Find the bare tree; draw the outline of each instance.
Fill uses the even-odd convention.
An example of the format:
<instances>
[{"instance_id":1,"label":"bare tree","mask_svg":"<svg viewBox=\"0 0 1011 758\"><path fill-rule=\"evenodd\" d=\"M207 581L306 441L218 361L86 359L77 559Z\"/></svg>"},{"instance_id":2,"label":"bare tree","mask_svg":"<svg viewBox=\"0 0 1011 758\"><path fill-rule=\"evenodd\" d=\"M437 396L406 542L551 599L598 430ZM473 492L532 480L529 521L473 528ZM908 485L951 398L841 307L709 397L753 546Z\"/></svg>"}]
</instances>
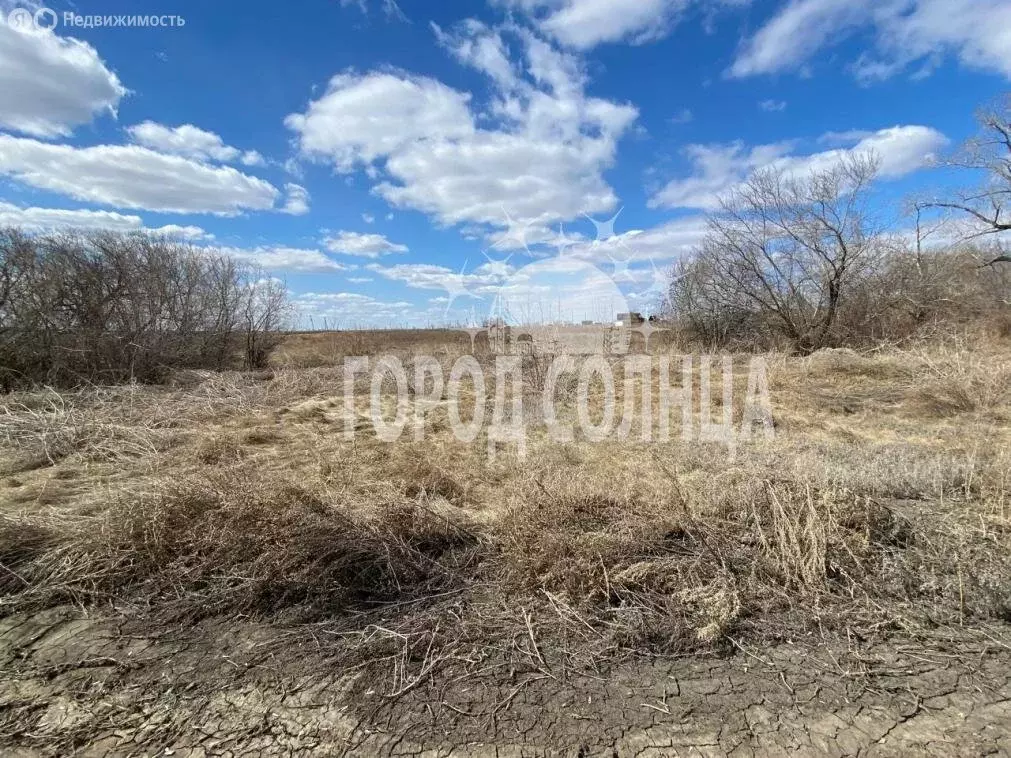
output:
<instances>
[{"instance_id":1,"label":"bare tree","mask_svg":"<svg viewBox=\"0 0 1011 758\"><path fill-rule=\"evenodd\" d=\"M281 329L286 325L289 315L289 307L286 287L278 279L264 278L258 270L259 277L248 283L243 312L243 325L245 340L245 364L247 368L252 369L264 367L270 352L278 343Z\"/></svg>"},{"instance_id":2,"label":"bare tree","mask_svg":"<svg viewBox=\"0 0 1011 758\"><path fill-rule=\"evenodd\" d=\"M879 234L871 226L867 205L870 187L877 170L877 160L871 155L855 155L799 178L778 167L760 170L721 201L720 211L709 218L707 236L672 285L671 298L677 320L721 320L715 329L736 329L753 338L766 334L784 336L798 352L807 353L829 344L847 290L871 264L871 259L880 251Z\"/></svg>"},{"instance_id":3,"label":"bare tree","mask_svg":"<svg viewBox=\"0 0 1011 758\"><path fill-rule=\"evenodd\" d=\"M954 210L967 216L974 223L974 231L968 236L977 237L1011 231L1011 96L1007 96L998 106L980 112L977 117L981 133L966 142L948 162L949 165L984 172L984 178L979 186L963 192L955 200L938 200L924 204L929 207ZM984 265L1011 261L1011 256L1003 252Z\"/></svg>"}]
</instances>

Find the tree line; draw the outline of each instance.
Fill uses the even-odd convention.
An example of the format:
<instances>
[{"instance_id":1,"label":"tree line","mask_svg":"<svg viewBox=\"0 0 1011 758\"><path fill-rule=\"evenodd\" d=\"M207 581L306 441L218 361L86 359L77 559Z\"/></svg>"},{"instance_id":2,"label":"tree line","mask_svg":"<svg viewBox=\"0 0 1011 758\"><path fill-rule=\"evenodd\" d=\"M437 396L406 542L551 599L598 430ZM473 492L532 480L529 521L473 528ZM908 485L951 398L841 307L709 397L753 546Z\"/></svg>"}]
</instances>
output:
<instances>
[{"instance_id":1,"label":"tree line","mask_svg":"<svg viewBox=\"0 0 1011 758\"><path fill-rule=\"evenodd\" d=\"M188 368L222 369L263 367L288 317L287 292L282 283L264 277L260 271L231 257L142 234L63 232L36 236L15 228L0 229L0 386L5 390L37 383L70 386L86 382L161 381L170 370Z\"/></svg>"},{"instance_id":2,"label":"tree line","mask_svg":"<svg viewBox=\"0 0 1011 758\"><path fill-rule=\"evenodd\" d=\"M975 169L985 174L981 185L950 199L911 203L915 224L902 234L878 224L874 191L880 162L875 155L850 154L833 165L799 175L777 165L760 170L720 199L718 210L709 216L703 242L673 268L662 315L687 339L718 349L763 349L781 346L803 354L828 346L853 346L910 339L934 328L986 319L1011 334L1011 264L1000 235L1011 228L1011 103L1009 99L1003 108L981 114L981 135L967 143L948 164ZM953 213L971 222L957 239L941 240L941 212Z\"/></svg>"}]
</instances>

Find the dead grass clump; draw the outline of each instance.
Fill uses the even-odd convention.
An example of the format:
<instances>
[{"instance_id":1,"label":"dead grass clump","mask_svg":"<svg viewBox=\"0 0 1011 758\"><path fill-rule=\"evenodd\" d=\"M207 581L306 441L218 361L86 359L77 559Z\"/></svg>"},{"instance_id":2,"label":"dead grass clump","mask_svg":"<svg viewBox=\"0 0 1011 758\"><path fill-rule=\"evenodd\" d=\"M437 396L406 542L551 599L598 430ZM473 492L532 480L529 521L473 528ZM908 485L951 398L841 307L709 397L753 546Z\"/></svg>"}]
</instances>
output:
<instances>
[{"instance_id":1,"label":"dead grass clump","mask_svg":"<svg viewBox=\"0 0 1011 758\"><path fill-rule=\"evenodd\" d=\"M679 510L676 502L653 502L630 496L616 497L577 486L567 493L555 495L543 489L538 497L525 497L513 507L498 525L502 580L515 591L542 594L550 599L564 625L572 614L619 649L682 652L713 646L738 621L742 605L737 580L712 549L706 531Z\"/></svg>"},{"instance_id":2,"label":"dead grass clump","mask_svg":"<svg viewBox=\"0 0 1011 758\"><path fill-rule=\"evenodd\" d=\"M477 559L476 538L464 524L416 505L393 503L366 512L354 505L290 483L235 474L185 482L171 487L160 495L120 502L98 516L82 519L48 540L49 549L19 561L23 586L7 589L6 605L35 606L69 600L92 601L110 598L153 604L175 613L201 615L236 611L260 616L294 609L299 618L339 613L359 604L419 598L470 577L466 567ZM14 524L4 524L0 546L15 538Z\"/></svg>"},{"instance_id":3,"label":"dead grass clump","mask_svg":"<svg viewBox=\"0 0 1011 758\"><path fill-rule=\"evenodd\" d=\"M426 459L420 459L414 464L406 475L405 494L411 498L419 498L440 497L455 505L462 505L466 501L468 493L468 486L456 478L448 471L435 465Z\"/></svg>"},{"instance_id":4,"label":"dead grass clump","mask_svg":"<svg viewBox=\"0 0 1011 758\"><path fill-rule=\"evenodd\" d=\"M931 417L944 418L996 407L1004 403L1007 390L1007 383L1011 381L1011 375L1003 377L974 377L936 379L911 391L910 397L915 408L922 413Z\"/></svg>"},{"instance_id":5,"label":"dead grass clump","mask_svg":"<svg viewBox=\"0 0 1011 758\"><path fill-rule=\"evenodd\" d=\"M25 473L55 465L55 461L49 451L42 449L36 449L17 454L0 464L0 471L4 476Z\"/></svg>"},{"instance_id":6,"label":"dead grass clump","mask_svg":"<svg viewBox=\"0 0 1011 758\"><path fill-rule=\"evenodd\" d=\"M47 526L20 518L0 516L0 594L16 593L25 589L30 583L19 574L21 567L39 558L57 542L57 535Z\"/></svg>"},{"instance_id":7,"label":"dead grass clump","mask_svg":"<svg viewBox=\"0 0 1011 758\"><path fill-rule=\"evenodd\" d=\"M967 483L966 491L970 492L977 491L985 513L997 523L1006 526L1011 526L1011 450L1003 448L981 460L978 465L978 471L974 470L974 475Z\"/></svg>"},{"instance_id":8,"label":"dead grass clump","mask_svg":"<svg viewBox=\"0 0 1011 758\"><path fill-rule=\"evenodd\" d=\"M273 381L266 385L265 398L267 403L273 405L297 403L315 397L332 397L340 395L343 391L344 373L343 364L338 367L326 367L307 369L282 368L275 371Z\"/></svg>"},{"instance_id":9,"label":"dead grass clump","mask_svg":"<svg viewBox=\"0 0 1011 758\"><path fill-rule=\"evenodd\" d=\"M915 409L930 417L944 418L964 413L997 409L1011 403L1011 362L998 356L977 355L967 351L936 351L932 353L922 353L920 358L925 370L925 378L910 390L909 396Z\"/></svg>"},{"instance_id":10,"label":"dead grass clump","mask_svg":"<svg viewBox=\"0 0 1011 758\"><path fill-rule=\"evenodd\" d=\"M767 482L764 496L750 503L754 539L764 559L761 564L762 571L770 572L775 584L799 595L818 593L835 588L847 592L877 571L877 551L886 546L904 546L910 538L908 531L889 510L871 500L843 490L818 490L806 484Z\"/></svg>"},{"instance_id":11,"label":"dead grass clump","mask_svg":"<svg viewBox=\"0 0 1011 758\"><path fill-rule=\"evenodd\" d=\"M974 475L974 464L962 451L940 450L935 447L907 442L892 443L853 444L820 440L815 443L793 448L783 455L778 463L793 479L810 481L821 488L839 487L859 495L902 500L929 500L961 494ZM777 465L775 460L768 465Z\"/></svg>"},{"instance_id":12,"label":"dead grass clump","mask_svg":"<svg viewBox=\"0 0 1011 758\"><path fill-rule=\"evenodd\" d=\"M52 390L41 393L21 393L10 396L0 409L0 425L5 443L17 451L16 458L7 466L7 473L18 473L54 465L59 461L82 448L90 432L97 431L65 397Z\"/></svg>"},{"instance_id":13,"label":"dead grass clump","mask_svg":"<svg viewBox=\"0 0 1011 758\"><path fill-rule=\"evenodd\" d=\"M257 427L244 432L241 436L241 443L248 445L263 445L278 442L282 440L284 436L279 430L268 427Z\"/></svg>"},{"instance_id":14,"label":"dead grass clump","mask_svg":"<svg viewBox=\"0 0 1011 758\"><path fill-rule=\"evenodd\" d=\"M1011 528L1005 520L980 514L968 515L966 503L952 501L945 504L938 504L930 514L912 511L910 517L917 538L909 549L887 553L879 577L881 591L897 602L904 616L924 618L932 625L962 626L971 621L1011 621L1011 563L1006 558L1011 542Z\"/></svg>"},{"instance_id":15,"label":"dead grass clump","mask_svg":"<svg viewBox=\"0 0 1011 758\"><path fill-rule=\"evenodd\" d=\"M764 634L775 633L776 624L802 627L818 614L818 624L831 625L825 606L851 602L855 594L882 595L874 586L885 553L905 549L913 542L910 525L873 499L839 488L820 488L798 481L749 480L708 481L713 489L729 487L737 503L708 497L704 483L676 476L668 499L647 500L606 495L577 485L559 495L542 488L539 496L528 495L515 504L498 525L504 581L516 587L561 598L620 647L672 652L711 646L743 624Z\"/></svg>"},{"instance_id":16,"label":"dead grass clump","mask_svg":"<svg viewBox=\"0 0 1011 758\"><path fill-rule=\"evenodd\" d=\"M619 564L623 567L645 555L661 553L668 533L675 540L680 533L675 514L628 497L621 498L577 487L572 491L556 495L546 489L525 494L500 520L498 526L508 570L513 580L523 587L565 592L574 602L607 600L607 573Z\"/></svg>"},{"instance_id":17,"label":"dead grass clump","mask_svg":"<svg viewBox=\"0 0 1011 758\"><path fill-rule=\"evenodd\" d=\"M733 576L721 574L708 581L698 581L688 586L672 587L664 592L658 592L651 581L668 574L673 577L684 576L683 568L668 565L670 561L661 561L637 563L615 576L615 590L623 599L622 627L617 630L616 641L626 647L647 649L660 652L683 652L716 645L735 628L742 614L741 593Z\"/></svg>"},{"instance_id":18,"label":"dead grass clump","mask_svg":"<svg viewBox=\"0 0 1011 758\"><path fill-rule=\"evenodd\" d=\"M65 458L76 456L92 461L107 461L140 457L153 454L171 445L173 438L142 422L128 423L123 417L123 409L114 392L100 389L61 393L47 388L37 392L13 393L0 401L0 441L14 452L13 461L6 466L6 473L17 473L55 465Z\"/></svg>"},{"instance_id":19,"label":"dead grass clump","mask_svg":"<svg viewBox=\"0 0 1011 758\"><path fill-rule=\"evenodd\" d=\"M218 465L236 462L244 458L246 453L241 442L232 435L224 434L217 434L203 437L198 442L194 454L195 458L201 463L208 465Z\"/></svg>"},{"instance_id":20,"label":"dead grass clump","mask_svg":"<svg viewBox=\"0 0 1011 758\"><path fill-rule=\"evenodd\" d=\"M912 375L915 367L907 360L893 354L861 354L849 348L825 348L815 352L801 362L809 374L830 376L890 380L905 379Z\"/></svg>"},{"instance_id":21,"label":"dead grass clump","mask_svg":"<svg viewBox=\"0 0 1011 758\"><path fill-rule=\"evenodd\" d=\"M408 499L433 502L441 499L457 507L477 505L477 486L488 479L488 464L472 446L453 440L439 440L434 443L409 441L409 428L397 444L389 447L359 447L353 459L343 464L352 468L369 467L375 478L380 478Z\"/></svg>"},{"instance_id":22,"label":"dead grass clump","mask_svg":"<svg viewBox=\"0 0 1011 758\"><path fill-rule=\"evenodd\" d=\"M910 398L917 411L926 415L937 418L944 418L974 411L977 407L976 401L969 389L960 383L951 380L933 382L928 386L921 386L914 389L910 394Z\"/></svg>"}]
</instances>

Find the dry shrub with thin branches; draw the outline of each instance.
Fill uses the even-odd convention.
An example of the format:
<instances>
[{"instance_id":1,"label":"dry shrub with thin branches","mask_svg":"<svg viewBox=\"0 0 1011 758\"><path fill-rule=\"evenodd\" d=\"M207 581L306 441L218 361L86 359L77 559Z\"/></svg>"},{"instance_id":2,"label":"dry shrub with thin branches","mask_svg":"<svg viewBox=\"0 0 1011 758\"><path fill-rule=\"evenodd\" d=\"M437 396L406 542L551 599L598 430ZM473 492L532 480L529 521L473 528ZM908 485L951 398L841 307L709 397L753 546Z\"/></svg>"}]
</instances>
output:
<instances>
[{"instance_id":1,"label":"dry shrub with thin branches","mask_svg":"<svg viewBox=\"0 0 1011 758\"><path fill-rule=\"evenodd\" d=\"M286 288L241 261L141 233L125 234L108 231L32 234L16 228L0 228L0 387L6 390L41 383L74 387L91 382L160 381L174 368L228 368L241 353L247 368L264 367L287 316Z\"/></svg>"}]
</instances>

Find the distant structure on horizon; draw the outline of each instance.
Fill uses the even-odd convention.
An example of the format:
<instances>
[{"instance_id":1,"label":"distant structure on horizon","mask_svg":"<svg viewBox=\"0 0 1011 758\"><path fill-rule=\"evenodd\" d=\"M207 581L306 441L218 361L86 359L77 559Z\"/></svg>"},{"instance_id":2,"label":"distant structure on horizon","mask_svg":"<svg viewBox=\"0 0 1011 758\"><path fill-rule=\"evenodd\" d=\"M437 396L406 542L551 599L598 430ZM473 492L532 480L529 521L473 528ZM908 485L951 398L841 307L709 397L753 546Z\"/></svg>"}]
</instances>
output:
<instances>
[{"instance_id":1,"label":"distant structure on horizon","mask_svg":"<svg viewBox=\"0 0 1011 758\"><path fill-rule=\"evenodd\" d=\"M631 330L628 324L598 324L591 321L578 325L567 324L512 326L497 321L485 324L492 353L503 355L551 354L592 355L623 355L628 353L631 341Z\"/></svg>"},{"instance_id":2,"label":"distant structure on horizon","mask_svg":"<svg viewBox=\"0 0 1011 758\"><path fill-rule=\"evenodd\" d=\"M640 312L630 312L626 313L618 313L616 323L627 326L637 326L642 324L646 321Z\"/></svg>"}]
</instances>

